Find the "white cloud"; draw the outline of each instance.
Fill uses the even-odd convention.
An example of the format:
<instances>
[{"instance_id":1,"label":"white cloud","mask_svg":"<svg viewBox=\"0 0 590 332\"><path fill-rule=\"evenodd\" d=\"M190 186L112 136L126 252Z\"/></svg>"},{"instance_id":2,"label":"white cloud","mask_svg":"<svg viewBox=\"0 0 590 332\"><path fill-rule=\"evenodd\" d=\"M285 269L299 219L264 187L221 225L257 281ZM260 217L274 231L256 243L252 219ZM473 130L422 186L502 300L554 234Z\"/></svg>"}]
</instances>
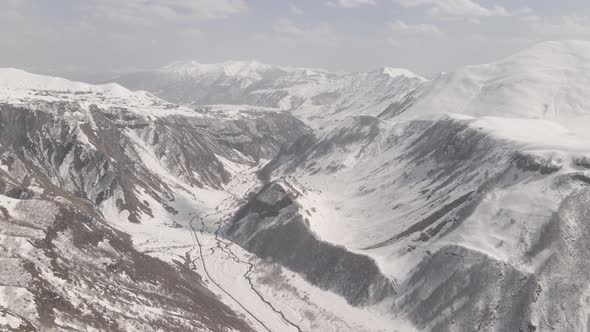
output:
<instances>
[{"instance_id":1,"label":"white cloud","mask_svg":"<svg viewBox=\"0 0 590 332\"><path fill-rule=\"evenodd\" d=\"M436 36L443 35L441 31L437 26L429 24L419 24L411 25L413 24L408 24L400 20L393 22L389 23L388 26L389 31L399 35L427 35Z\"/></svg>"},{"instance_id":2,"label":"white cloud","mask_svg":"<svg viewBox=\"0 0 590 332\"><path fill-rule=\"evenodd\" d=\"M590 37L590 19L589 17L574 15L568 15L566 16L561 16L556 22L549 22L545 20L538 19L529 21L531 29L537 34L546 38L585 38Z\"/></svg>"},{"instance_id":3,"label":"white cloud","mask_svg":"<svg viewBox=\"0 0 590 332\"><path fill-rule=\"evenodd\" d=\"M4 0L0 3L0 7L1 9L12 8L21 8L25 6L30 5L31 0Z\"/></svg>"},{"instance_id":4,"label":"white cloud","mask_svg":"<svg viewBox=\"0 0 590 332\"><path fill-rule=\"evenodd\" d=\"M149 25L163 20L167 21L182 20L206 20L223 19L233 15L248 11L248 6L244 0L154 0L147 2L143 0L90 0L80 4L89 14L121 22L130 23L136 23Z\"/></svg>"},{"instance_id":5,"label":"white cloud","mask_svg":"<svg viewBox=\"0 0 590 332\"><path fill-rule=\"evenodd\" d=\"M287 19L280 19L273 25L271 38L275 39L288 46L293 47L301 45L326 46L332 46L338 44L338 38L328 24L321 24L317 26L299 26Z\"/></svg>"},{"instance_id":6,"label":"white cloud","mask_svg":"<svg viewBox=\"0 0 590 332\"><path fill-rule=\"evenodd\" d=\"M28 0L5 0L0 3L0 18L4 19L13 18L17 18L21 17L21 16L24 11L29 9L30 4Z\"/></svg>"},{"instance_id":7,"label":"white cloud","mask_svg":"<svg viewBox=\"0 0 590 332\"><path fill-rule=\"evenodd\" d=\"M1 2L0 4L0 8L4 9L9 8L13 8L22 6L26 1L20 0L6 0Z\"/></svg>"},{"instance_id":8,"label":"white cloud","mask_svg":"<svg viewBox=\"0 0 590 332\"><path fill-rule=\"evenodd\" d=\"M335 1L330 1L327 3L328 5L343 8L351 8L360 6L365 5L374 5L376 4L375 0L333 0Z\"/></svg>"},{"instance_id":9,"label":"white cloud","mask_svg":"<svg viewBox=\"0 0 590 332\"><path fill-rule=\"evenodd\" d=\"M200 29L194 28L190 28L184 31L183 30L184 35L190 38L197 38L202 36L202 32Z\"/></svg>"},{"instance_id":10,"label":"white cloud","mask_svg":"<svg viewBox=\"0 0 590 332\"><path fill-rule=\"evenodd\" d=\"M539 16L535 14L529 14L531 15L526 15L522 16L521 20L525 22L537 22L542 21L542 18Z\"/></svg>"},{"instance_id":11,"label":"white cloud","mask_svg":"<svg viewBox=\"0 0 590 332\"><path fill-rule=\"evenodd\" d=\"M509 16L511 15L506 8L499 6L495 6L488 8L481 5L475 0L392 0L396 3L405 8L422 7L426 8L431 15L453 17L463 17L474 18L498 16Z\"/></svg>"},{"instance_id":12,"label":"white cloud","mask_svg":"<svg viewBox=\"0 0 590 332\"><path fill-rule=\"evenodd\" d=\"M288 6L291 13L297 15L303 15L304 13L304 11L293 3L289 3Z\"/></svg>"}]
</instances>

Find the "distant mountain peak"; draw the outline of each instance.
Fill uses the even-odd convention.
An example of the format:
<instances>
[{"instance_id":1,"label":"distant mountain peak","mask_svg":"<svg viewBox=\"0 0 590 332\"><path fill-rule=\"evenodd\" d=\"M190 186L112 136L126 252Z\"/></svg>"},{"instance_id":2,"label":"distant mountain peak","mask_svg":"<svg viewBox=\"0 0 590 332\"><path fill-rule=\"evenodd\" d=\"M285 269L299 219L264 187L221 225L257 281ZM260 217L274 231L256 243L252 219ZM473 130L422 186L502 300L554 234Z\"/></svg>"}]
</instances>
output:
<instances>
[{"instance_id":1,"label":"distant mountain peak","mask_svg":"<svg viewBox=\"0 0 590 332\"><path fill-rule=\"evenodd\" d=\"M220 63L209 64L196 61L176 61L159 69L160 72L182 76L199 78L202 77L218 77L222 76L243 79L259 80L263 78L264 73L270 71L280 71L288 73L302 72L310 75L318 71L304 68L286 67L266 64L255 60L230 60Z\"/></svg>"},{"instance_id":2,"label":"distant mountain peak","mask_svg":"<svg viewBox=\"0 0 590 332\"><path fill-rule=\"evenodd\" d=\"M404 76L410 78L417 78L426 81L426 79L416 74L409 70L401 68L387 67L383 67L379 69L383 74L390 75L388 76L395 77Z\"/></svg>"},{"instance_id":3,"label":"distant mountain peak","mask_svg":"<svg viewBox=\"0 0 590 332\"><path fill-rule=\"evenodd\" d=\"M214 74L218 75L223 74L227 76L235 76L247 77L258 76L259 71L265 71L273 67L256 61L228 61L223 63L213 64L207 64L194 61L177 61L165 66L161 68L161 71L171 73L189 76L211 75Z\"/></svg>"},{"instance_id":4,"label":"distant mountain peak","mask_svg":"<svg viewBox=\"0 0 590 332\"><path fill-rule=\"evenodd\" d=\"M188 77L200 78L211 76L217 77L222 76L244 79L260 80L263 79L263 74L270 71L280 71L285 73L296 74L304 76L310 76L318 74L338 75L322 69L272 65L253 60L231 60L220 63L207 64L192 60L190 61L177 61L163 67L158 71L166 73ZM391 67L382 67L370 73L384 74L393 77L404 76L408 78L416 78L425 81L427 80L407 69Z\"/></svg>"},{"instance_id":5,"label":"distant mountain peak","mask_svg":"<svg viewBox=\"0 0 590 332\"><path fill-rule=\"evenodd\" d=\"M415 94L420 98L412 105L412 111L404 113L405 118L430 117L434 114L460 114L478 118L490 116L509 118L540 119L570 122L574 119L587 118L590 113L590 89L588 84L590 76L590 42L580 41L551 41L537 44L498 61L480 65L470 65L444 75L439 76L430 82L423 85Z\"/></svg>"},{"instance_id":6,"label":"distant mountain peak","mask_svg":"<svg viewBox=\"0 0 590 332\"><path fill-rule=\"evenodd\" d=\"M332 122L352 114L378 113L399 101L427 80L406 69L390 68L382 68L368 72L334 73L323 70L270 65L255 61L228 61L216 64L205 64L195 61L176 62L156 70L127 75L118 79L123 85L134 89L150 91L164 100L191 107L195 106L224 104L262 107L291 112L305 119L312 126L322 127L325 122Z\"/></svg>"}]
</instances>

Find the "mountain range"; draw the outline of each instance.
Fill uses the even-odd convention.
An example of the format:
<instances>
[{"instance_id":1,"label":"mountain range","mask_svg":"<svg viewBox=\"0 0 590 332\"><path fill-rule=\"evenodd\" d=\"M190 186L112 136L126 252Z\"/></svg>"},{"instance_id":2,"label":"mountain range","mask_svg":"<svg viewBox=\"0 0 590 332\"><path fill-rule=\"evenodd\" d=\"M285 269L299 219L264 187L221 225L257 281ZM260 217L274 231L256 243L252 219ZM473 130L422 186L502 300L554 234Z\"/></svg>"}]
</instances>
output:
<instances>
[{"instance_id":1,"label":"mountain range","mask_svg":"<svg viewBox=\"0 0 590 332\"><path fill-rule=\"evenodd\" d=\"M290 112L310 125L321 129L347 117L361 113L372 115L379 109L396 102L401 102L402 98L426 80L408 70L391 68L382 68L366 73L350 73L338 74L319 70L273 66L251 61L231 61L220 64L202 64L195 62L185 62L175 63L156 70L132 73L115 78L115 81L135 90L148 90L164 99L179 104L195 107L206 105L244 105L273 110Z\"/></svg>"},{"instance_id":2,"label":"mountain range","mask_svg":"<svg viewBox=\"0 0 590 332\"><path fill-rule=\"evenodd\" d=\"M590 84L590 42L567 41L543 43L491 64L468 66L427 80L404 69L384 68L365 73L340 73L235 61L212 65L181 61L159 69L128 73L100 86L8 69L0 69L0 258L3 268L0 290L0 328L12 331L393 331L574 331L587 329L590 310L588 302L590 187Z\"/></svg>"}]
</instances>

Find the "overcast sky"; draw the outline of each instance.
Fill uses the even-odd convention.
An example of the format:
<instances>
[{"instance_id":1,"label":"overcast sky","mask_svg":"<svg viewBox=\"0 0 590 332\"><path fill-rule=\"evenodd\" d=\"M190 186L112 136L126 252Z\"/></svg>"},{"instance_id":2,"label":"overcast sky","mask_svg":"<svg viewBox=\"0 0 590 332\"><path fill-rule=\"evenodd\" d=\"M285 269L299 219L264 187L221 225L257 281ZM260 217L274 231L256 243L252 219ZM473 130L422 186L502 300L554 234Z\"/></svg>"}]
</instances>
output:
<instances>
[{"instance_id":1,"label":"overcast sky","mask_svg":"<svg viewBox=\"0 0 590 332\"><path fill-rule=\"evenodd\" d=\"M23 68L40 72L90 71L111 71L158 67L177 60L195 60L206 63L234 60L257 60L272 64L323 68L336 71L362 71L384 66L408 68L421 74L449 71L461 65L490 62L541 41L560 39L590 39L590 3L586 0L61 0L0 0L0 66Z\"/></svg>"}]
</instances>

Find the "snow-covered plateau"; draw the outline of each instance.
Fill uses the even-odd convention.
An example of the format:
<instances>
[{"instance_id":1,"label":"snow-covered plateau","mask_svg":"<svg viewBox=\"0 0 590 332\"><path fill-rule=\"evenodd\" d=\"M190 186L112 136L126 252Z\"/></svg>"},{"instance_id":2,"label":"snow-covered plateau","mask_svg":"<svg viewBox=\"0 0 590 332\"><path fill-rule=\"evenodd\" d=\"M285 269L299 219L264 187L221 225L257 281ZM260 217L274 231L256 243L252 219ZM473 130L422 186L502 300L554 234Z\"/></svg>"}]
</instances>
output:
<instances>
[{"instance_id":1,"label":"snow-covered plateau","mask_svg":"<svg viewBox=\"0 0 590 332\"><path fill-rule=\"evenodd\" d=\"M584 331L590 322L590 139L590 42L566 41L540 44L494 63L466 67L427 80L404 69L384 68L366 73L340 73L236 61L211 66L189 61L118 77L113 84L93 85L0 68L0 330L16 331Z\"/></svg>"}]
</instances>

